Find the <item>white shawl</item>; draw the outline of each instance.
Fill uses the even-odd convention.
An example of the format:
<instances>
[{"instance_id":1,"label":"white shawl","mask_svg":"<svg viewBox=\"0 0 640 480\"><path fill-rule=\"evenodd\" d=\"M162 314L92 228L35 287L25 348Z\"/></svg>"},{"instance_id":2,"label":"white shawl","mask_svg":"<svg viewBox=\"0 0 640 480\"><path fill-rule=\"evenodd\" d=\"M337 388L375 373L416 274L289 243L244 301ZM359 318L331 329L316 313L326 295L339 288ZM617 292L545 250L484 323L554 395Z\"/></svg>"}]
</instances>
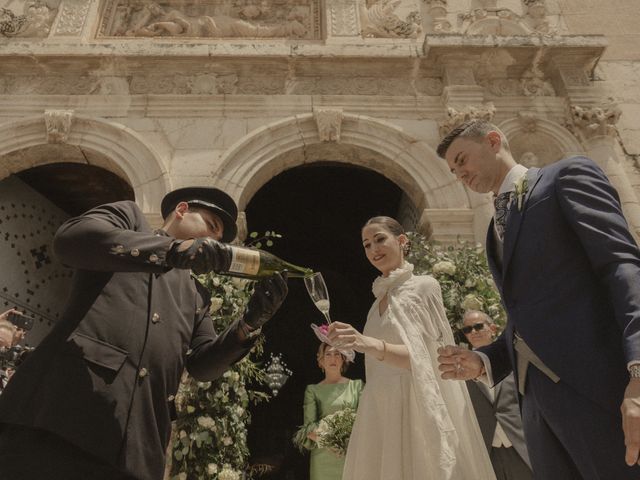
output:
<instances>
[{"instance_id":1,"label":"white shawl","mask_svg":"<svg viewBox=\"0 0 640 480\"><path fill-rule=\"evenodd\" d=\"M428 446L426 454L433 468L423 478L443 480L496 480L465 384L461 382L441 379L437 366L437 347L454 344L454 338L447 319L438 282L430 276L413 276L413 266L406 261L402 266L390 273L388 277L379 277L374 281L372 289L376 299L373 308L378 308L378 302L388 294L389 317L409 351L413 384L421 416L418 421L422 427Z\"/></svg>"}]
</instances>

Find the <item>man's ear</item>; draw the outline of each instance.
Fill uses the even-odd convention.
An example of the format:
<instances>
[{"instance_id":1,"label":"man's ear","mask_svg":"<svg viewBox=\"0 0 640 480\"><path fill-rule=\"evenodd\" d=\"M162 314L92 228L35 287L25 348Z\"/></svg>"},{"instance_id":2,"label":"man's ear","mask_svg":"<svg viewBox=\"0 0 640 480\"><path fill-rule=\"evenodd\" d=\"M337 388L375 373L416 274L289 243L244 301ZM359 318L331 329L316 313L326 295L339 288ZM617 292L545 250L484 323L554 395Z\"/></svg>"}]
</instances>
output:
<instances>
[{"instance_id":1,"label":"man's ear","mask_svg":"<svg viewBox=\"0 0 640 480\"><path fill-rule=\"evenodd\" d=\"M490 325L489 323L489 328L493 335L497 333L497 325L493 323L491 323Z\"/></svg>"},{"instance_id":2,"label":"man's ear","mask_svg":"<svg viewBox=\"0 0 640 480\"><path fill-rule=\"evenodd\" d=\"M499 152L501 148L502 140L501 136L500 135L497 131L490 131L487 135L486 137L490 146L495 153Z\"/></svg>"},{"instance_id":3,"label":"man's ear","mask_svg":"<svg viewBox=\"0 0 640 480\"><path fill-rule=\"evenodd\" d=\"M182 219L185 213L189 212L189 206L187 202L179 202L176 206L174 210L175 213L177 218Z\"/></svg>"}]
</instances>

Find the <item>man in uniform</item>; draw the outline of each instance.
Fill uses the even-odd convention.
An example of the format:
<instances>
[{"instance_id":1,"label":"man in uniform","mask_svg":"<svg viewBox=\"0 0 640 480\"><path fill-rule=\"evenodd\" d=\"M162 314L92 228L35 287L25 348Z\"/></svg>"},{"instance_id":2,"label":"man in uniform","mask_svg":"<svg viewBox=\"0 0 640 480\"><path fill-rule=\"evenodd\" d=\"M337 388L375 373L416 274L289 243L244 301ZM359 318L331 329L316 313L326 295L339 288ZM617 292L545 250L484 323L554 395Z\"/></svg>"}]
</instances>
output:
<instances>
[{"instance_id":1,"label":"man in uniform","mask_svg":"<svg viewBox=\"0 0 640 480\"><path fill-rule=\"evenodd\" d=\"M226 271L231 261L230 248L221 242L230 242L236 235L237 208L233 200L219 189L196 187L176 190L164 197L161 208L165 221L162 229L153 232L135 202L125 201L99 206L63 224L54 237L54 250L63 263L76 269L69 299L61 319L16 373L0 399L0 477L15 480L49 479L160 480L164 474L165 454L169 441L174 398L184 368L199 381L212 381L251 350L256 333L281 305L287 293L286 278L278 274L257 284L244 316L218 335L209 314L210 295L189 272Z\"/></svg>"}]
</instances>

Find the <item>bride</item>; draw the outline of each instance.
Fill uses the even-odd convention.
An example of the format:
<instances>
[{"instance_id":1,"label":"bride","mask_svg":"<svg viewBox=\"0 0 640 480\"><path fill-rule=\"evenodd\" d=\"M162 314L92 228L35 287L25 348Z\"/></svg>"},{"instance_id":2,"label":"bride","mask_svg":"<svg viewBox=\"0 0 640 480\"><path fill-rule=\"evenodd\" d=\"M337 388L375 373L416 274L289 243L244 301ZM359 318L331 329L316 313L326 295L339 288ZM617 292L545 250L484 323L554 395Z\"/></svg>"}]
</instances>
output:
<instances>
[{"instance_id":1,"label":"bride","mask_svg":"<svg viewBox=\"0 0 640 480\"><path fill-rule=\"evenodd\" d=\"M445 313L439 284L433 277L412 275L413 266L403 259L410 244L401 225L391 217L373 217L362 228L363 245L368 261L383 274L373 282L373 292L376 298L371 308L362 334L348 324L335 322L330 326L328 334L331 344L365 353L366 383L361 397L346 457L343 480L496 480L464 382L442 381L437 370L437 347L453 343L453 336Z\"/></svg>"}]
</instances>

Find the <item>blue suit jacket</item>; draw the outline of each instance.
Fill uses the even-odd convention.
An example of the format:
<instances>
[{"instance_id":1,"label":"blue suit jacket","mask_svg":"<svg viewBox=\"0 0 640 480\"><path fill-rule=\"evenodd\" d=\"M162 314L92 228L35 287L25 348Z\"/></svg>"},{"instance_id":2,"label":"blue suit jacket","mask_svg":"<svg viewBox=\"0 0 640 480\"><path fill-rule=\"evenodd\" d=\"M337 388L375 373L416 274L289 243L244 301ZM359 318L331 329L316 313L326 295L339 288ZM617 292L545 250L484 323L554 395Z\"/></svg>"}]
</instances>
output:
<instances>
[{"instance_id":1,"label":"blue suit jacket","mask_svg":"<svg viewBox=\"0 0 640 480\"><path fill-rule=\"evenodd\" d=\"M515 329L545 364L578 392L618 415L625 387L628 383L627 362L640 359L640 253L623 216L617 193L599 167L586 157L571 157L541 169L530 169L527 173L528 187L521 210L514 202L508 214L504 243L502 269L497 264L492 221L487 238L487 252L489 265L508 314L507 327L497 341L481 350L489 356L495 383L507 376L515 362L512 341Z\"/></svg>"}]
</instances>

